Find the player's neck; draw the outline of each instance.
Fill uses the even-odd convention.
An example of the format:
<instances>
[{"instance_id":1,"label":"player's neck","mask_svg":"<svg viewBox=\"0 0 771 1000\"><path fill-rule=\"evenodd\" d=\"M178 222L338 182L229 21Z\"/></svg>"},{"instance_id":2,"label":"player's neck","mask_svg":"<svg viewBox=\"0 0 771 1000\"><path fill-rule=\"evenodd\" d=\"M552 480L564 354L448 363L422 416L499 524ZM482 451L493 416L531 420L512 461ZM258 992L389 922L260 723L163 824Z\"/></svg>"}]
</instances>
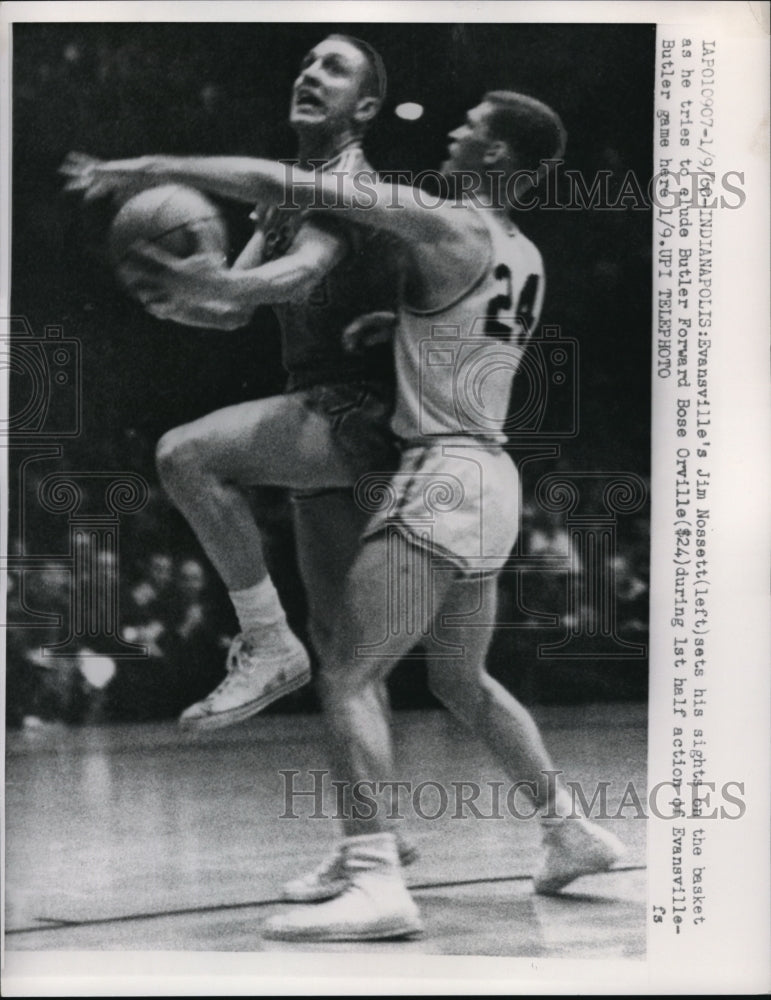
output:
<instances>
[{"instance_id":1,"label":"player's neck","mask_svg":"<svg viewBox=\"0 0 771 1000\"><path fill-rule=\"evenodd\" d=\"M500 185L495 183L494 179L483 174L476 174L474 186L466 189L466 194L475 206L500 215L502 217L508 216L509 207L502 196Z\"/></svg>"},{"instance_id":2,"label":"player's neck","mask_svg":"<svg viewBox=\"0 0 771 1000\"><path fill-rule=\"evenodd\" d=\"M484 191L472 193L472 199L477 206L483 209L493 212L505 215L508 211L508 207L493 197L492 193Z\"/></svg>"},{"instance_id":3,"label":"player's neck","mask_svg":"<svg viewBox=\"0 0 771 1000\"><path fill-rule=\"evenodd\" d=\"M298 134L298 157L302 166L306 166L312 161L329 161L334 159L348 147L358 144L361 139L351 130L333 133L315 130Z\"/></svg>"}]
</instances>

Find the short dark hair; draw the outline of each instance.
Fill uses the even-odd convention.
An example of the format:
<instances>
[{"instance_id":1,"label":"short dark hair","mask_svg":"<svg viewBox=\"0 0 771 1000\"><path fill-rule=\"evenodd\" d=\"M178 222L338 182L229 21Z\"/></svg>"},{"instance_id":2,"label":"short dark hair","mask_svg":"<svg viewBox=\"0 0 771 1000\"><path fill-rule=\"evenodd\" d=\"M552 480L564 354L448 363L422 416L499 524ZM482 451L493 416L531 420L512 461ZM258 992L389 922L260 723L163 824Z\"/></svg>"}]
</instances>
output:
<instances>
[{"instance_id":1,"label":"short dark hair","mask_svg":"<svg viewBox=\"0 0 771 1000\"><path fill-rule=\"evenodd\" d=\"M544 103L529 96L511 91L494 91L486 93L483 100L493 106L487 120L488 130L493 137L506 142L509 148L517 169L537 170L543 160L558 159L564 154L567 135L562 122L558 115Z\"/></svg>"},{"instance_id":2,"label":"short dark hair","mask_svg":"<svg viewBox=\"0 0 771 1000\"><path fill-rule=\"evenodd\" d=\"M369 43L357 37L341 33L332 33L327 38L344 41L354 47L365 57L368 69L363 85L368 94L377 98L379 106L382 107L387 93L387 76L385 66L381 56Z\"/></svg>"}]
</instances>

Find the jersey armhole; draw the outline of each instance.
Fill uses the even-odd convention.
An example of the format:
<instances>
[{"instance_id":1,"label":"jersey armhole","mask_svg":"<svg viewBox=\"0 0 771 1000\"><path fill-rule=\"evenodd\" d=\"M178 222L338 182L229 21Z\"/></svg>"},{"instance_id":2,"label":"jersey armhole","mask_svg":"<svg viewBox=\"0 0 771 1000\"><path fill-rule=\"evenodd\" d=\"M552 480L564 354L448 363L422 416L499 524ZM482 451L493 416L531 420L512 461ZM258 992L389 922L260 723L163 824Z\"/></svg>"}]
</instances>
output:
<instances>
[{"instance_id":1,"label":"jersey armhole","mask_svg":"<svg viewBox=\"0 0 771 1000\"><path fill-rule=\"evenodd\" d=\"M442 313L452 308L482 284L485 279L493 257L494 248L492 235L488 228L485 224L485 230L487 237L487 248L484 260L477 275L458 293L446 302L428 309L420 309L412 307L405 299L403 303L403 311L409 314L417 316L430 316Z\"/></svg>"}]
</instances>

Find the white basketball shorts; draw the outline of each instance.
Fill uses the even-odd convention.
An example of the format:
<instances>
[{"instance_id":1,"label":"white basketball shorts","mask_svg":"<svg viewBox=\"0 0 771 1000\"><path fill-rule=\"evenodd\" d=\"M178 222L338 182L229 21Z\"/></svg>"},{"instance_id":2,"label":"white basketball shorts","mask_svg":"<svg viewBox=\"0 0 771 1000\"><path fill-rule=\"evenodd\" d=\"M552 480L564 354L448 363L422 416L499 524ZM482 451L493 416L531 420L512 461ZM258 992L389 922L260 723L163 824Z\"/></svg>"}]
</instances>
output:
<instances>
[{"instance_id":1,"label":"white basketball shorts","mask_svg":"<svg viewBox=\"0 0 771 1000\"><path fill-rule=\"evenodd\" d=\"M412 542L449 561L464 573L495 573L505 564L517 537L520 518L520 481L515 464L500 446L483 444L472 438L452 437L426 443L404 445L399 469L392 474L370 473L357 480L356 501L373 514L362 536L366 538L382 531L401 533Z\"/></svg>"}]
</instances>

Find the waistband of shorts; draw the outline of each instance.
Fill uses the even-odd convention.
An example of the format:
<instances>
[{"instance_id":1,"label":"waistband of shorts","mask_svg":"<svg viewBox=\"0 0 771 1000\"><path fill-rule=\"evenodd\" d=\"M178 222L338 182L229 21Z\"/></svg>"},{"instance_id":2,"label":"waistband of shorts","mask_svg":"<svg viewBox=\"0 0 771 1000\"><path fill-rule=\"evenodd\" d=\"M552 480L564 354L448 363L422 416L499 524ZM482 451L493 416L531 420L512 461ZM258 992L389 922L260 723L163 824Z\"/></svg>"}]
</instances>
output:
<instances>
[{"instance_id":1,"label":"waistband of shorts","mask_svg":"<svg viewBox=\"0 0 771 1000\"><path fill-rule=\"evenodd\" d=\"M403 452L415 449L423 449L447 445L455 447L463 447L471 449L479 449L497 453L505 453L504 442L467 435L436 435L419 438L405 438L396 436L396 443L399 449Z\"/></svg>"}]
</instances>

